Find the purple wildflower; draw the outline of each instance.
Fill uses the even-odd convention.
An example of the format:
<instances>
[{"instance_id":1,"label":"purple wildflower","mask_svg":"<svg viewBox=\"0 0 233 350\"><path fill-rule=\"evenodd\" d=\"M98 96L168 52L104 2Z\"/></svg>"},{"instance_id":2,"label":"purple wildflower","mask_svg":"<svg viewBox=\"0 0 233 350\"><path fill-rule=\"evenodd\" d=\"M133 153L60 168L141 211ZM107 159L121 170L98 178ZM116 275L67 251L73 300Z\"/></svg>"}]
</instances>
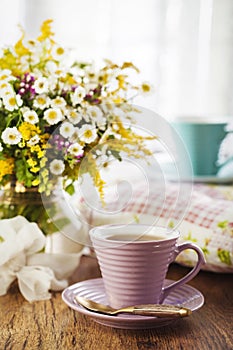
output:
<instances>
[{"instance_id":1,"label":"purple wildflower","mask_svg":"<svg viewBox=\"0 0 233 350\"><path fill-rule=\"evenodd\" d=\"M19 87L18 93L23 97L28 97L30 100L33 99L36 93L34 88L32 87L35 81L35 77L29 73L25 73L23 77L21 78L19 77L20 82Z\"/></svg>"}]
</instances>

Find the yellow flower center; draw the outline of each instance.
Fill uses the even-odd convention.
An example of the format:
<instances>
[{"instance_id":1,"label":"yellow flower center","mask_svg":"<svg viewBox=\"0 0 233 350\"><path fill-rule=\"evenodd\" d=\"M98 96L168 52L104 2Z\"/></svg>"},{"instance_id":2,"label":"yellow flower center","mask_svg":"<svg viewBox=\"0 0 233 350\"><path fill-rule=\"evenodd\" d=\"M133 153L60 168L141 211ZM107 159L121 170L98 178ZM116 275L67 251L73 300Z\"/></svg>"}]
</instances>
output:
<instances>
[{"instance_id":1,"label":"yellow flower center","mask_svg":"<svg viewBox=\"0 0 233 350\"><path fill-rule=\"evenodd\" d=\"M56 119L57 115L58 114L54 111L50 111L49 114L49 119L53 119L51 120Z\"/></svg>"},{"instance_id":2,"label":"yellow flower center","mask_svg":"<svg viewBox=\"0 0 233 350\"><path fill-rule=\"evenodd\" d=\"M28 40L28 42L31 46L35 46L36 44L34 40Z\"/></svg>"},{"instance_id":3,"label":"yellow flower center","mask_svg":"<svg viewBox=\"0 0 233 350\"><path fill-rule=\"evenodd\" d=\"M87 130L84 132L84 136L87 138L90 138L92 135L92 131L91 130Z\"/></svg>"},{"instance_id":4,"label":"yellow flower center","mask_svg":"<svg viewBox=\"0 0 233 350\"><path fill-rule=\"evenodd\" d=\"M8 84L4 83L2 84L1 84L0 88L3 89L7 87L7 85Z\"/></svg>"},{"instance_id":5,"label":"yellow flower center","mask_svg":"<svg viewBox=\"0 0 233 350\"><path fill-rule=\"evenodd\" d=\"M149 92L150 90L150 86L147 84L142 84L142 90L145 92Z\"/></svg>"},{"instance_id":6,"label":"yellow flower center","mask_svg":"<svg viewBox=\"0 0 233 350\"><path fill-rule=\"evenodd\" d=\"M11 106L15 106L16 104L16 99L13 97L12 97L9 99L9 103Z\"/></svg>"},{"instance_id":7,"label":"yellow flower center","mask_svg":"<svg viewBox=\"0 0 233 350\"><path fill-rule=\"evenodd\" d=\"M16 139L16 135L12 134L9 134L9 139L11 140L15 140Z\"/></svg>"},{"instance_id":8,"label":"yellow flower center","mask_svg":"<svg viewBox=\"0 0 233 350\"><path fill-rule=\"evenodd\" d=\"M64 53L64 49L62 47L58 47L60 48L57 48L56 53L59 55L63 55Z\"/></svg>"},{"instance_id":9,"label":"yellow flower center","mask_svg":"<svg viewBox=\"0 0 233 350\"><path fill-rule=\"evenodd\" d=\"M45 100L43 97L39 97L37 100L38 104L42 104L41 105L45 104L46 101Z\"/></svg>"},{"instance_id":10,"label":"yellow flower center","mask_svg":"<svg viewBox=\"0 0 233 350\"><path fill-rule=\"evenodd\" d=\"M75 118L76 116L76 112L72 111L71 113L70 111L70 116L71 118Z\"/></svg>"}]
</instances>

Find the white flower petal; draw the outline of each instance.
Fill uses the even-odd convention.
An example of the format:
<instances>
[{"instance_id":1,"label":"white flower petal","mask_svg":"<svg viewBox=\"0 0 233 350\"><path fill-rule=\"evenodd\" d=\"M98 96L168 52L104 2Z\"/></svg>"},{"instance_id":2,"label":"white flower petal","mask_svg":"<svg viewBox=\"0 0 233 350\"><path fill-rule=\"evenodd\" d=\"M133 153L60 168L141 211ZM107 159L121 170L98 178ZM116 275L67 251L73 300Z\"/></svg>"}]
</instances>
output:
<instances>
[{"instance_id":1,"label":"white flower petal","mask_svg":"<svg viewBox=\"0 0 233 350\"><path fill-rule=\"evenodd\" d=\"M61 110L57 108L50 108L44 112L44 118L50 125L54 125L61 121L63 118L63 116Z\"/></svg>"},{"instance_id":2,"label":"white flower petal","mask_svg":"<svg viewBox=\"0 0 233 350\"><path fill-rule=\"evenodd\" d=\"M11 127L13 128L7 127L2 133L2 139L5 144L14 145L19 143L22 137L21 133L18 131L16 127Z\"/></svg>"},{"instance_id":3,"label":"white flower petal","mask_svg":"<svg viewBox=\"0 0 233 350\"><path fill-rule=\"evenodd\" d=\"M97 137L97 131L95 127L92 125L86 124L82 126L79 131L79 136L80 140L88 144L94 142Z\"/></svg>"},{"instance_id":4,"label":"white flower petal","mask_svg":"<svg viewBox=\"0 0 233 350\"><path fill-rule=\"evenodd\" d=\"M65 166L62 160L55 159L50 163L50 167L49 167L52 174L57 175L61 175L63 172L65 168Z\"/></svg>"},{"instance_id":5,"label":"white flower petal","mask_svg":"<svg viewBox=\"0 0 233 350\"><path fill-rule=\"evenodd\" d=\"M34 124L38 123L39 119L37 113L33 110L28 110L24 112L23 115L25 122L29 122L28 123Z\"/></svg>"},{"instance_id":6,"label":"white flower petal","mask_svg":"<svg viewBox=\"0 0 233 350\"><path fill-rule=\"evenodd\" d=\"M71 145L70 145L68 149L68 152L73 155L75 156L79 156L83 155L83 151L84 152L82 147L79 143L75 143Z\"/></svg>"},{"instance_id":7,"label":"white flower petal","mask_svg":"<svg viewBox=\"0 0 233 350\"><path fill-rule=\"evenodd\" d=\"M71 137L73 134L75 129L74 128L73 124L72 124L68 122L63 122L63 123L60 128L60 130L59 130L61 135L65 138Z\"/></svg>"}]
</instances>

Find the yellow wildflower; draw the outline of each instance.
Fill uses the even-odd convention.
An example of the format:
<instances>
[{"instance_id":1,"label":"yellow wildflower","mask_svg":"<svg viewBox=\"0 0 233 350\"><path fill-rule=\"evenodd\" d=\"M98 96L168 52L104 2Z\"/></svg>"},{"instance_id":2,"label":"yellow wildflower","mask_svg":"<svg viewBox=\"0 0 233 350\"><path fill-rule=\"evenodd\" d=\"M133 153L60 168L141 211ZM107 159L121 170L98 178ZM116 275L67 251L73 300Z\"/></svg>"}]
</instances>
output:
<instances>
[{"instance_id":1,"label":"yellow wildflower","mask_svg":"<svg viewBox=\"0 0 233 350\"><path fill-rule=\"evenodd\" d=\"M41 172L41 174L42 178L46 178L48 176L49 172L47 169L43 169Z\"/></svg>"},{"instance_id":2,"label":"yellow wildflower","mask_svg":"<svg viewBox=\"0 0 233 350\"><path fill-rule=\"evenodd\" d=\"M41 168L45 167L46 164L48 159L47 157L43 157L40 161L40 164Z\"/></svg>"},{"instance_id":3,"label":"yellow wildflower","mask_svg":"<svg viewBox=\"0 0 233 350\"><path fill-rule=\"evenodd\" d=\"M121 67L121 69L133 68L137 73L140 73L140 70L131 62L124 62Z\"/></svg>"},{"instance_id":4,"label":"yellow wildflower","mask_svg":"<svg viewBox=\"0 0 233 350\"><path fill-rule=\"evenodd\" d=\"M52 42L54 41L50 38L55 34L51 31L51 23L54 21L51 19L49 19L45 21L42 24L41 29L40 27L41 33L41 35L36 39L41 42L47 39L48 37Z\"/></svg>"},{"instance_id":5,"label":"yellow wildflower","mask_svg":"<svg viewBox=\"0 0 233 350\"><path fill-rule=\"evenodd\" d=\"M30 167L34 167L37 163L36 161L30 158L30 159L27 160L27 162Z\"/></svg>"},{"instance_id":6,"label":"yellow wildflower","mask_svg":"<svg viewBox=\"0 0 233 350\"><path fill-rule=\"evenodd\" d=\"M115 98L114 97L113 101L115 104L119 104L124 102L124 100L120 97L119 96Z\"/></svg>"},{"instance_id":7,"label":"yellow wildflower","mask_svg":"<svg viewBox=\"0 0 233 350\"><path fill-rule=\"evenodd\" d=\"M36 179L32 181L32 185L34 186L38 186L40 183L40 182L39 178L36 178Z\"/></svg>"},{"instance_id":8,"label":"yellow wildflower","mask_svg":"<svg viewBox=\"0 0 233 350\"><path fill-rule=\"evenodd\" d=\"M31 170L30 171L34 173L37 173L40 169L40 167L33 167L29 169Z\"/></svg>"},{"instance_id":9,"label":"yellow wildflower","mask_svg":"<svg viewBox=\"0 0 233 350\"><path fill-rule=\"evenodd\" d=\"M40 134L41 132L41 130L36 126L27 122L23 122L19 127L18 129L22 135L23 140L28 141L34 136Z\"/></svg>"},{"instance_id":10,"label":"yellow wildflower","mask_svg":"<svg viewBox=\"0 0 233 350\"><path fill-rule=\"evenodd\" d=\"M39 159L43 157L45 155L45 151L41 150L38 150L38 154L37 155Z\"/></svg>"},{"instance_id":11,"label":"yellow wildflower","mask_svg":"<svg viewBox=\"0 0 233 350\"><path fill-rule=\"evenodd\" d=\"M4 49L2 55L2 56L0 59L0 65L1 69L10 69L14 75L18 75L19 73L19 71L17 67L17 59L15 55L8 49Z\"/></svg>"},{"instance_id":12,"label":"yellow wildflower","mask_svg":"<svg viewBox=\"0 0 233 350\"><path fill-rule=\"evenodd\" d=\"M126 84L125 80L126 76L122 75L118 75L116 78L118 81L118 85L119 89L127 90L126 89L125 83Z\"/></svg>"},{"instance_id":13,"label":"yellow wildflower","mask_svg":"<svg viewBox=\"0 0 233 350\"><path fill-rule=\"evenodd\" d=\"M40 135L40 140L42 144L42 148L47 148L49 147L48 140L50 137L51 136L47 133L46 133L42 135Z\"/></svg>"},{"instance_id":14,"label":"yellow wildflower","mask_svg":"<svg viewBox=\"0 0 233 350\"><path fill-rule=\"evenodd\" d=\"M31 152L36 152L37 153L41 152L41 149L39 145L35 145L30 147Z\"/></svg>"},{"instance_id":15,"label":"yellow wildflower","mask_svg":"<svg viewBox=\"0 0 233 350\"><path fill-rule=\"evenodd\" d=\"M25 35L24 31L21 26L20 27L22 34L21 38L18 41L15 45L14 48L17 55L21 57L22 56L28 55L30 52L23 44L23 40Z\"/></svg>"},{"instance_id":16,"label":"yellow wildflower","mask_svg":"<svg viewBox=\"0 0 233 350\"><path fill-rule=\"evenodd\" d=\"M6 160L0 160L0 182L5 175L9 175L13 174L14 168L14 160L11 158L10 158Z\"/></svg>"}]
</instances>

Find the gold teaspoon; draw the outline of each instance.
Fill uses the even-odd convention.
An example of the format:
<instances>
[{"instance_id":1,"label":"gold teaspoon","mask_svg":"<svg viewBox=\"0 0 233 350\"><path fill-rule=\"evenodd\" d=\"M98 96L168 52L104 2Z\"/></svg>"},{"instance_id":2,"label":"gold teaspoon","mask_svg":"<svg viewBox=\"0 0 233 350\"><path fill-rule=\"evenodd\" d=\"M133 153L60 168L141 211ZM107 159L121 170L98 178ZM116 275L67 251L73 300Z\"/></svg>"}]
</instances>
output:
<instances>
[{"instance_id":1,"label":"gold teaspoon","mask_svg":"<svg viewBox=\"0 0 233 350\"><path fill-rule=\"evenodd\" d=\"M107 305L101 304L77 295L74 298L77 302L88 310L100 313L114 316L120 313L128 313L137 315L150 316L160 317L179 318L189 316L192 312L190 309L180 306L161 304L152 304L142 305L130 306L119 309L115 309Z\"/></svg>"}]
</instances>

